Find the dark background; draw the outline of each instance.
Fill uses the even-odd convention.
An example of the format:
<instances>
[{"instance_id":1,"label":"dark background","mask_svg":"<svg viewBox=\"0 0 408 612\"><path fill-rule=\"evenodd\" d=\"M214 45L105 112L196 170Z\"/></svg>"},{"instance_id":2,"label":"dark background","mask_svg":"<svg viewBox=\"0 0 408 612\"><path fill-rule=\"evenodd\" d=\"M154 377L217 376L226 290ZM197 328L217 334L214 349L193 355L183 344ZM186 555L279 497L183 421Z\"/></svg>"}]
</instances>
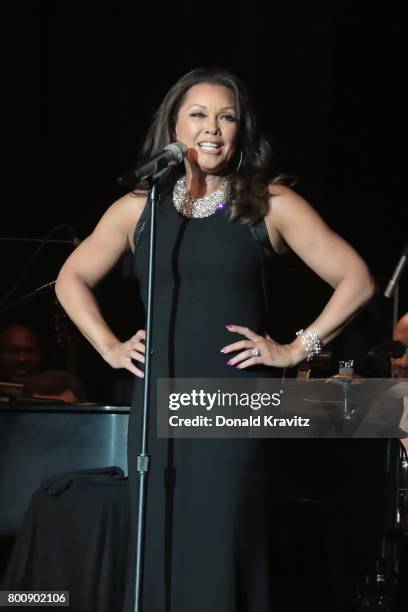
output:
<instances>
[{"instance_id":1,"label":"dark background","mask_svg":"<svg viewBox=\"0 0 408 612\"><path fill-rule=\"evenodd\" d=\"M275 142L279 170L297 175L296 189L315 206L329 224L363 255L375 276L379 291L373 303L334 346L340 357L355 357L392 333L392 303L381 296L407 240L408 219L402 168L406 148L401 129L405 115L403 85L406 68L403 52L403 20L399 8L389 3L378 8L353 2L185 2L143 5L135 2L78 7L67 3L49 3L25 8L17 3L14 11L2 9L2 137L3 159L1 237L42 238L57 224L70 224L81 240L88 234L111 202L121 195L115 179L132 165L153 113L170 85L188 70L203 65L222 65L237 73L251 89L264 129ZM297 328L306 326L319 311L329 293L326 286L292 256L283 259L273 290L278 297L282 339L292 339ZM104 312L117 333L124 338L142 324L135 283L124 277L122 265L98 289ZM29 318L40 328L51 355L55 350L56 313L52 291L43 291L39 297L2 315L1 324L12 318ZM113 374L82 340L77 345L79 368L91 399L110 401ZM10 301L55 278L61 264L72 248L68 245L46 245ZM38 245L31 243L1 240L0 245L1 268L0 295L6 293ZM400 314L408 310L407 272L401 281ZM71 234L61 230L55 237L71 239Z\"/></svg>"}]
</instances>

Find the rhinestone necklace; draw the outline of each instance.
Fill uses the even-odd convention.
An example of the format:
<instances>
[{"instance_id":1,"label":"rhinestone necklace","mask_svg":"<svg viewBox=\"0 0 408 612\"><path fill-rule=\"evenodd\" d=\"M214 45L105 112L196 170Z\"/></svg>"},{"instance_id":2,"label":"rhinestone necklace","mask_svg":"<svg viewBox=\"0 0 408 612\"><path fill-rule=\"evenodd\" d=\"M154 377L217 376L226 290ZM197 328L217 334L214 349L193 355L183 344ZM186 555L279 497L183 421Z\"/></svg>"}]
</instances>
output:
<instances>
[{"instance_id":1,"label":"rhinestone necklace","mask_svg":"<svg viewBox=\"0 0 408 612\"><path fill-rule=\"evenodd\" d=\"M173 199L174 205L177 211L184 216L191 218L203 218L208 217L215 213L217 209L223 208L228 197L229 189L229 183L225 178L219 189L208 195L201 198L196 198L191 195L186 186L186 176L179 178L174 187L173 194Z\"/></svg>"}]
</instances>

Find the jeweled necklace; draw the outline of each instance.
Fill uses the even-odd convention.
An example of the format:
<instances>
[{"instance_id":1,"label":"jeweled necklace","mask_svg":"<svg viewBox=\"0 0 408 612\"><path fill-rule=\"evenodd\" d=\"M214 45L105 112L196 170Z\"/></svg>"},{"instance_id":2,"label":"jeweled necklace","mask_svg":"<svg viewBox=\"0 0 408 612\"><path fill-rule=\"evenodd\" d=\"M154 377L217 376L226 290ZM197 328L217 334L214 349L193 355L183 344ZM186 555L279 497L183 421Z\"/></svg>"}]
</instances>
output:
<instances>
[{"instance_id":1,"label":"jeweled necklace","mask_svg":"<svg viewBox=\"0 0 408 612\"><path fill-rule=\"evenodd\" d=\"M186 176L179 178L174 187L173 194L173 199L174 205L178 212L184 216L191 218L203 218L208 217L215 213L217 209L224 208L229 192L229 182L225 178L219 189L208 195L201 198L196 198L187 190L186 181Z\"/></svg>"}]
</instances>

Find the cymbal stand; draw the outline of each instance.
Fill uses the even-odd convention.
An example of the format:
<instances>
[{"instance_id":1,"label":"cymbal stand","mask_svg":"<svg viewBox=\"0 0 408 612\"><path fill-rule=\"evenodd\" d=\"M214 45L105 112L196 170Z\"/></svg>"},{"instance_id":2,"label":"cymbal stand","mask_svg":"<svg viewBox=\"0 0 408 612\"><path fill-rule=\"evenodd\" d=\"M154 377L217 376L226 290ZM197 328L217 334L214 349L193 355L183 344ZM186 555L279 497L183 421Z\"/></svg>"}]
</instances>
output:
<instances>
[{"instance_id":1,"label":"cymbal stand","mask_svg":"<svg viewBox=\"0 0 408 612\"><path fill-rule=\"evenodd\" d=\"M354 409L349 407L350 395L350 390L353 378L354 370L354 363L353 359L348 361L339 361L339 373L336 382L342 385L343 393L343 417L345 421L349 421L353 418Z\"/></svg>"}]
</instances>

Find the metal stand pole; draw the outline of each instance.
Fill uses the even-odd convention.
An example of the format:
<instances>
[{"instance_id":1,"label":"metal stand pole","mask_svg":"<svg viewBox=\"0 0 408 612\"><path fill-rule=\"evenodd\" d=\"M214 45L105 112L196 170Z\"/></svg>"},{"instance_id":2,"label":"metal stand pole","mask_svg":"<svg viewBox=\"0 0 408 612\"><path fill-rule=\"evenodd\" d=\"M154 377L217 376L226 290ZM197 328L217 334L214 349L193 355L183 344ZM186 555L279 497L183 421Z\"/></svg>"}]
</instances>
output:
<instances>
[{"instance_id":1,"label":"metal stand pole","mask_svg":"<svg viewBox=\"0 0 408 612\"><path fill-rule=\"evenodd\" d=\"M149 471L148 436L150 381L151 338L152 328L153 293L155 242L155 232L157 189L156 183L152 182L150 194L150 232L147 300L146 328L144 392L142 422L141 451L137 459L137 469L139 477L136 546L136 567L134 579L134 612L142 612L142 585L143 571L144 537L147 484L147 479Z\"/></svg>"},{"instance_id":2,"label":"metal stand pole","mask_svg":"<svg viewBox=\"0 0 408 612\"><path fill-rule=\"evenodd\" d=\"M398 283L395 287L393 295L393 323L392 336L390 337L394 338L394 334L396 326L397 326L399 313L399 285Z\"/></svg>"}]
</instances>

